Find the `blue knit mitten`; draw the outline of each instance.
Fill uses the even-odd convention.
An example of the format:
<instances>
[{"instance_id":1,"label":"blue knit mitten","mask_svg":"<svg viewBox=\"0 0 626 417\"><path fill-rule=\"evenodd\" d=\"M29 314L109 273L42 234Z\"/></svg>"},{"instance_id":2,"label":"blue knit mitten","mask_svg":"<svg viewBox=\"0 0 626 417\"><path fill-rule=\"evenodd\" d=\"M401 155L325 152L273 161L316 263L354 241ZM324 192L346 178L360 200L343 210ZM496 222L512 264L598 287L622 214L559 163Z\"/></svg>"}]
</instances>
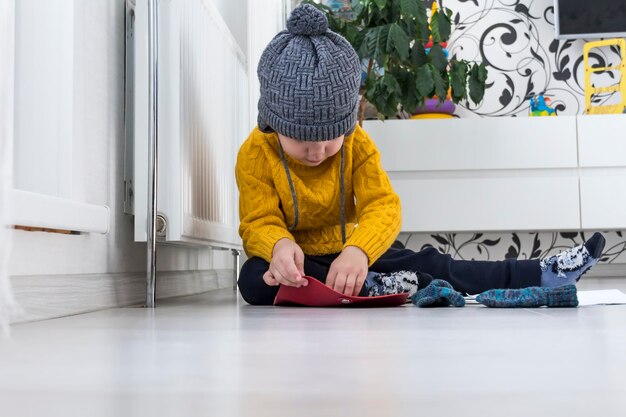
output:
<instances>
[{"instance_id":1,"label":"blue knit mitten","mask_svg":"<svg viewBox=\"0 0 626 417\"><path fill-rule=\"evenodd\" d=\"M435 279L425 288L418 291L411 297L411 301L418 307L446 307L452 305L456 307L463 307L465 304L465 299L459 292L455 291L451 285L446 281L438 279Z\"/></svg>"},{"instance_id":2,"label":"blue knit mitten","mask_svg":"<svg viewBox=\"0 0 626 417\"><path fill-rule=\"evenodd\" d=\"M567 285L559 287L531 287L520 289L494 289L483 292L476 297L476 301L481 304L491 307L507 308L524 307L538 307L542 306L555 307L574 307L578 306L577 291L575 285Z\"/></svg>"}]
</instances>

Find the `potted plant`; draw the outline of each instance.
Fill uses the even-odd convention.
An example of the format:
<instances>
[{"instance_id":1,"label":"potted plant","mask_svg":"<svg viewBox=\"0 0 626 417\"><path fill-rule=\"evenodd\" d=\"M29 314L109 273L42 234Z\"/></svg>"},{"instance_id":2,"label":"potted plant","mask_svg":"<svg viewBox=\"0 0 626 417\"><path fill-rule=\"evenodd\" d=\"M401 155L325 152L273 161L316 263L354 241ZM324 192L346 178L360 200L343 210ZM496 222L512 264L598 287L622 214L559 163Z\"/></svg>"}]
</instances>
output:
<instances>
[{"instance_id":1,"label":"potted plant","mask_svg":"<svg viewBox=\"0 0 626 417\"><path fill-rule=\"evenodd\" d=\"M426 99L437 97L441 103L449 96L455 104L468 99L477 104L483 100L487 71L483 63L470 62L458 59L454 56L449 58L444 48L451 32L451 10L435 6L429 20L426 4L421 0L353 0L350 7L338 10L309 0L302 1L322 10L327 16L330 28L345 37L351 44L366 67L361 88L362 97L359 112L359 124L363 121L366 100L374 106L380 119L395 117L398 113L411 115L424 104Z\"/></svg>"}]
</instances>

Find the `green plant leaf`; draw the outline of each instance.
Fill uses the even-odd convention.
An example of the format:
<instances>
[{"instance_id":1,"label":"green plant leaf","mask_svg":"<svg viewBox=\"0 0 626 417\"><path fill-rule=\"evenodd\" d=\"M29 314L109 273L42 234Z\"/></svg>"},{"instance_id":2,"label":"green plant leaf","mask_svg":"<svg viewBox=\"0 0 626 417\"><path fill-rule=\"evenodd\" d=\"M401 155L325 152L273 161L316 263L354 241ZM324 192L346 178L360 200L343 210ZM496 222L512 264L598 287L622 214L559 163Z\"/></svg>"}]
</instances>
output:
<instances>
[{"instance_id":1,"label":"green plant leaf","mask_svg":"<svg viewBox=\"0 0 626 417\"><path fill-rule=\"evenodd\" d=\"M400 102L399 95L401 91L400 85L397 81L391 74L385 73L385 75L378 78L372 86L365 92L365 96L368 101L375 106L375 107L380 114L390 117L394 116L397 112L398 103Z\"/></svg>"},{"instance_id":2,"label":"green plant leaf","mask_svg":"<svg viewBox=\"0 0 626 417\"><path fill-rule=\"evenodd\" d=\"M457 103L466 98L467 93L466 86L467 74L468 66L466 62L453 60L451 63L450 76L450 82L452 90L452 98L455 103Z\"/></svg>"},{"instance_id":3,"label":"green plant leaf","mask_svg":"<svg viewBox=\"0 0 626 417\"><path fill-rule=\"evenodd\" d=\"M386 72L382 78L382 82L385 87L388 94L392 94L399 93L402 91L400 85L394 76L388 72Z\"/></svg>"},{"instance_id":4,"label":"green plant leaf","mask_svg":"<svg viewBox=\"0 0 626 417\"><path fill-rule=\"evenodd\" d=\"M399 23L405 31L409 37L410 41L417 39L418 35L418 28L416 20L413 18L409 19L403 18Z\"/></svg>"},{"instance_id":5,"label":"green plant leaf","mask_svg":"<svg viewBox=\"0 0 626 417\"><path fill-rule=\"evenodd\" d=\"M402 60L408 59L409 55L409 42L408 37L404 30L396 23L390 25L386 47L387 53L395 49Z\"/></svg>"},{"instance_id":6,"label":"green plant leaf","mask_svg":"<svg viewBox=\"0 0 626 417\"><path fill-rule=\"evenodd\" d=\"M393 117L397 113L398 105L399 101L395 94L387 95L385 100L381 101L379 109L385 116L389 117Z\"/></svg>"},{"instance_id":7,"label":"green plant leaf","mask_svg":"<svg viewBox=\"0 0 626 417\"><path fill-rule=\"evenodd\" d=\"M404 86L409 86L413 82L413 78L412 74L404 72L395 76L398 80L402 89L400 98L403 110L411 114L413 114L417 108L418 103L417 90L416 88L409 88Z\"/></svg>"},{"instance_id":8,"label":"green plant leaf","mask_svg":"<svg viewBox=\"0 0 626 417\"><path fill-rule=\"evenodd\" d=\"M374 0L374 4L375 2L379 9L379 10L383 10L384 9L387 2L387 0Z\"/></svg>"},{"instance_id":9,"label":"green plant leaf","mask_svg":"<svg viewBox=\"0 0 626 417\"><path fill-rule=\"evenodd\" d=\"M483 64L474 64L469 73L469 78L468 82L469 88L469 94L470 98L475 104L479 104L482 100L484 96L485 88L485 84L487 73L486 69Z\"/></svg>"},{"instance_id":10,"label":"green plant leaf","mask_svg":"<svg viewBox=\"0 0 626 417\"><path fill-rule=\"evenodd\" d=\"M355 29L357 32L352 39L353 40L348 39L348 40L356 51L360 58L362 59L363 57L361 53L361 49L365 40L366 30L362 30L358 31L355 27Z\"/></svg>"},{"instance_id":11,"label":"green plant leaf","mask_svg":"<svg viewBox=\"0 0 626 417\"><path fill-rule=\"evenodd\" d=\"M418 13L418 0L401 0L400 6L403 14L408 17L417 17Z\"/></svg>"},{"instance_id":12,"label":"green plant leaf","mask_svg":"<svg viewBox=\"0 0 626 417\"><path fill-rule=\"evenodd\" d=\"M366 91L368 91L374 89L377 81L377 76L375 72L374 71L370 71L370 72L367 76L365 82L365 87Z\"/></svg>"},{"instance_id":13,"label":"green plant leaf","mask_svg":"<svg viewBox=\"0 0 626 417\"><path fill-rule=\"evenodd\" d=\"M372 79L372 82L370 87L366 90L365 95L366 99L372 104L376 107L378 108L378 98L380 94L380 89L378 80Z\"/></svg>"},{"instance_id":14,"label":"green plant leaf","mask_svg":"<svg viewBox=\"0 0 626 417\"><path fill-rule=\"evenodd\" d=\"M419 101L418 100L415 89L408 89L404 94L402 98L401 104L403 110L410 114L414 114L418 106Z\"/></svg>"},{"instance_id":15,"label":"green plant leaf","mask_svg":"<svg viewBox=\"0 0 626 417\"><path fill-rule=\"evenodd\" d=\"M375 59L379 64L380 68L385 66L386 56L389 51L387 49L387 45L390 29L390 25L386 25L381 27L380 27L377 34L376 47L373 55Z\"/></svg>"},{"instance_id":16,"label":"green plant leaf","mask_svg":"<svg viewBox=\"0 0 626 417\"><path fill-rule=\"evenodd\" d=\"M442 103L446 98L449 85L448 86L447 78L448 76L446 72L443 72L443 74L434 67L431 69L432 73L434 82L435 95L440 99L438 100Z\"/></svg>"},{"instance_id":17,"label":"green plant leaf","mask_svg":"<svg viewBox=\"0 0 626 417\"><path fill-rule=\"evenodd\" d=\"M418 26L418 35L417 39L423 43L427 42L429 38L431 33L429 27L428 17L425 5L423 1L418 1L418 12L416 18Z\"/></svg>"},{"instance_id":18,"label":"green plant leaf","mask_svg":"<svg viewBox=\"0 0 626 417\"><path fill-rule=\"evenodd\" d=\"M375 43L372 47L372 39L376 39L376 35L375 32L377 32L378 28L371 29L364 29L363 34L364 32L364 38L360 48L357 52L360 58L368 58L372 56L371 49L374 48L375 50Z\"/></svg>"},{"instance_id":19,"label":"green plant leaf","mask_svg":"<svg viewBox=\"0 0 626 417\"><path fill-rule=\"evenodd\" d=\"M480 63L478 66L478 80L483 83L484 83L487 81L488 75L488 71L484 63Z\"/></svg>"},{"instance_id":20,"label":"green plant leaf","mask_svg":"<svg viewBox=\"0 0 626 417\"><path fill-rule=\"evenodd\" d=\"M424 45L420 41L415 41L411 49L411 61L414 66L418 67L426 64L427 58Z\"/></svg>"},{"instance_id":21,"label":"green plant leaf","mask_svg":"<svg viewBox=\"0 0 626 417\"><path fill-rule=\"evenodd\" d=\"M366 89L364 94L366 98L371 104L376 105L377 88L377 84L375 80L373 79L369 83L370 79L369 78L366 82Z\"/></svg>"},{"instance_id":22,"label":"green plant leaf","mask_svg":"<svg viewBox=\"0 0 626 417\"><path fill-rule=\"evenodd\" d=\"M369 29L365 28L361 32L363 39L359 48L357 51L357 53L361 59L369 58L373 56L370 52L370 49L373 48L375 49L375 43L372 47L372 39L376 39L378 28Z\"/></svg>"},{"instance_id":23,"label":"green plant leaf","mask_svg":"<svg viewBox=\"0 0 626 417\"><path fill-rule=\"evenodd\" d=\"M386 55L386 46L389 30L389 26L375 27L367 31L363 44L359 52L359 56L362 58L374 58L378 63L380 67L384 66Z\"/></svg>"},{"instance_id":24,"label":"green plant leaf","mask_svg":"<svg viewBox=\"0 0 626 417\"><path fill-rule=\"evenodd\" d=\"M329 24L329 28L333 31L340 34L346 38L346 34L345 29L346 24L344 20L335 18L331 13L327 13L327 17Z\"/></svg>"},{"instance_id":25,"label":"green plant leaf","mask_svg":"<svg viewBox=\"0 0 626 417\"><path fill-rule=\"evenodd\" d=\"M438 30L440 38L442 42L447 41L450 35L451 31L451 19L448 14L449 10L445 9L443 12L439 12L437 17L438 25Z\"/></svg>"},{"instance_id":26,"label":"green plant leaf","mask_svg":"<svg viewBox=\"0 0 626 417\"><path fill-rule=\"evenodd\" d=\"M428 59L439 72L445 70L448 64L448 61L442 48L440 44L436 43L431 47L428 55Z\"/></svg>"},{"instance_id":27,"label":"green plant leaf","mask_svg":"<svg viewBox=\"0 0 626 417\"><path fill-rule=\"evenodd\" d=\"M363 62L373 62L372 69L359 90L377 110L379 117L394 117L399 107L410 113L414 112L416 107L423 104L425 98L436 96L443 101L450 90L454 102L469 100L475 102L484 98L487 71L483 64L472 64L454 57L447 59L439 41L445 41L449 36L453 12L442 6L429 23L425 0L351 0L353 12L349 21L341 14L332 12L327 6L315 5L327 14L330 25L345 37L355 49ZM429 55L425 54L424 46L432 34L428 23L432 24L433 46ZM302 0L313 4L313 0Z\"/></svg>"},{"instance_id":28,"label":"green plant leaf","mask_svg":"<svg viewBox=\"0 0 626 417\"><path fill-rule=\"evenodd\" d=\"M439 18L439 11L435 11L431 17L430 21L431 35L432 33L433 42L438 43L442 41L439 26L440 23Z\"/></svg>"},{"instance_id":29,"label":"green plant leaf","mask_svg":"<svg viewBox=\"0 0 626 417\"><path fill-rule=\"evenodd\" d=\"M431 68L428 64L417 68L416 75L415 84L419 98L427 97L432 93L435 84L433 78Z\"/></svg>"},{"instance_id":30,"label":"green plant leaf","mask_svg":"<svg viewBox=\"0 0 626 417\"><path fill-rule=\"evenodd\" d=\"M349 43L351 43L356 50L356 47L354 43L357 37L362 32L359 29L352 25L347 25L346 23L344 30L345 36ZM362 43L362 38L361 41Z\"/></svg>"}]
</instances>

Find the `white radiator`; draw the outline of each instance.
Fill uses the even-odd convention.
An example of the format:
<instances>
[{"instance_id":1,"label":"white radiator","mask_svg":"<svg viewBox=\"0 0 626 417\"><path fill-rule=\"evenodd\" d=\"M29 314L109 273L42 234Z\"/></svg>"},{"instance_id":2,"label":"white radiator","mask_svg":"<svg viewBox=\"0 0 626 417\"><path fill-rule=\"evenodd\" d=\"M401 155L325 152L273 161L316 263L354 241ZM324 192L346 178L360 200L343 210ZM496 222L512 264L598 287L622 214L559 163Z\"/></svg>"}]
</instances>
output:
<instances>
[{"instance_id":1,"label":"white radiator","mask_svg":"<svg viewBox=\"0 0 626 417\"><path fill-rule=\"evenodd\" d=\"M240 248L238 232L238 200L234 172L237 150L247 135L250 126L247 63L243 54L216 8L209 0L159 0L158 51L158 185L159 241L177 244L193 244ZM134 82L127 86L127 117L135 123L127 126L127 137L133 137L134 146L127 146L127 161L134 165L132 172L127 171L127 211L135 214L135 241L146 241L147 220L148 138L148 95L147 0L137 0L132 14L127 14L127 73L134 73Z\"/></svg>"}]
</instances>

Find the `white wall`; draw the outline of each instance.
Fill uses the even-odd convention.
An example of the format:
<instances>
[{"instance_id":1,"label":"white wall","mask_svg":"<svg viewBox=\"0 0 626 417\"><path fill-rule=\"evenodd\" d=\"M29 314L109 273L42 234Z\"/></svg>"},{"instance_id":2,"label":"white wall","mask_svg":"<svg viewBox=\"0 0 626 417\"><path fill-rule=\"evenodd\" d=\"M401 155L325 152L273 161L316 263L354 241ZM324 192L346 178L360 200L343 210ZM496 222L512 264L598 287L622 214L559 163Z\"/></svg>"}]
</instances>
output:
<instances>
[{"instance_id":1,"label":"white wall","mask_svg":"<svg viewBox=\"0 0 626 417\"><path fill-rule=\"evenodd\" d=\"M555 40L554 16L554 0L543 0L516 2L504 0L480 1L446 0L444 5L452 11L454 24L448 47L450 54L469 61L477 60L485 63L489 72L487 83L490 87L485 91L485 98L480 105L468 108L466 104L457 107L457 113L463 117L474 117L527 116L529 112L529 96L543 94L550 98L559 115L571 115L584 114L584 100L585 80L582 62L583 48L586 40ZM594 50L590 58L592 65L601 67L618 64L620 60L619 49L602 48ZM608 86L614 84L615 73L609 71L593 77L597 86ZM617 93L605 93L594 97L595 105L616 103Z\"/></svg>"},{"instance_id":2,"label":"white wall","mask_svg":"<svg viewBox=\"0 0 626 417\"><path fill-rule=\"evenodd\" d=\"M75 307L49 312L41 311L28 319L105 307L109 304L137 302L136 298L123 296L128 282L133 281L132 291L140 290L146 263L146 244L133 242L133 218L123 214L124 103L124 40L125 0L18 0L16 12L16 52L16 68L26 71L16 71L16 90L20 104L16 112L16 143L40 144L46 149L33 160L16 149L16 172L30 172L38 169L37 158L45 162L46 156L59 151L54 145L59 135L71 135L71 154L63 156L71 168L63 174L70 176L72 186L66 195L89 203L108 206L111 210L110 229L108 234L61 235L52 233L16 231L9 269L19 302L27 308L40 306L77 289L66 286L82 287L86 291L99 291L98 285L89 287L93 282L107 283L109 294L106 302L88 302L74 298ZM159 271L207 271L203 276L193 275L196 281L233 266L229 252L159 246L157 259ZM46 193L45 185L38 188L35 176L32 184L21 180L21 186ZM43 24L37 16L56 17L63 28L51 22ZM69 108L54 108L55 99L71 104ZM72 17L55 15L55 9L70 11ZM50 14L40 12L42 7L49 8ZM29 41L24 43L24 33L28 33ZM72 120L71 125L63 124L62 120ZM176 295L175 290L160 293ZM206 288L194 284L194 288Z\"/></svg>"},{"instance_id":3,"label":"white wall","mask_svg":"<svg viewBox=\"0 0 626 417\"><path fill-rule=\"evenodd\" d=\"M244 54L248 55L248 31L247 18L248 14L249 0L211 0L214 3L228 26ZM265 1L255 0L250 0L250 1L258 3L265 3Z\"/></svg>"},{"instance_id":4,"label":"white wall","mask_svg":"<svg viewBox=\"0 0 626 417\"><path fill-rule=\"evenodd\" d=\"M6 327L13 308L13 295L7 273L11 242L10 215L12 203L10 197L13 184L13 151L14 79L14 4L13 0L0 0L0 330Z\"/></svg>"},{"instance_id":5,"label":"white wall","mask_svg":"<svg viewBox=\"0 0 626 417\"><path fill-rule=\"evenodd\" d=\"M22 190L68 198L72 197L72 151L71 147L73 104L73 50L62 45L71 45L73 34L73 0L60 0L48 2L27 0L16 2L16 56L15 70L18 75L15 92L15 132L16 136L15 147L15 186ZM82 182L79 177L76 182Z\"/></svg>"},{"instance_id":6,"label":"white wall","mask_svg":"<svg viewBox=\"0 0 626 417\"><path fill-rule=\"evenodd\" d=\"M250 114L251 130L257 123L259 93L260 87L257 75L257 67L262 53L267 45L279 31L283 30L285 26L285 0L264 0L263 2L256 0L251 0L248 9L248 63L250 98Z\"/></svg>"}]
</instances>

